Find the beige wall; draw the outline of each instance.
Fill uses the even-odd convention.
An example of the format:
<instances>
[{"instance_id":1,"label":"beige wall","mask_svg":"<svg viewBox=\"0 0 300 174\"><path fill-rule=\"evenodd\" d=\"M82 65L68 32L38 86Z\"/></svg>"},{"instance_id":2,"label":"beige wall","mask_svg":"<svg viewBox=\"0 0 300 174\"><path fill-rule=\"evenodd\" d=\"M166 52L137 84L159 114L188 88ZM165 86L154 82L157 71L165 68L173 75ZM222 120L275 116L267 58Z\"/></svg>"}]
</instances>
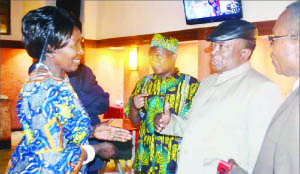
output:
<instances>
[{"instance_id":1,"label":"beige wall","mask_svg":"<svg viewBox=\"0 0 300 174\"><path fill-rule=\"evenodd\" d=\"M83 36L88 39L91 39L96 40L98 34L99 35L100 34L105 26L103 24L103 13L105 8L104 3L103 1L87 1L82 0L82 10L84 11L81 11L81 20L83 24Z\"/></svg>"},{"instance_id":2,"label":"beige wall","mask_svg":"<svg viewBox=\"0 0 300 174\"><path fill-rule=\"evenodd\" d=\"M192 25L186 25L183 6L183 1L101 1L82 0L82 11L81 18L83 23L84 35L87 39L99 40L100 39L147 34L159 32L164 32L181 30L193 28L199 28L218 25L215 23ZM257 21L274 20L291 1L243 1L244 19L248 20L252 22ZM11 18L12 34L8 36L1 35L1 39L8 40L21 40L21 19L27 11L46 5L55 5L55 0L41 0L29 1L11 0L11 8L12 14Z\"/></svg>"},{"instance_id":3,"label":"beige wall","mask_svg":"<svg viewBox=\"0 0 300 174\"><path fill-rule=\"evenodd\" d=\"M211 60L210 49L210 42L208 42L204 40L200 40L198 44L198 79L201 80L202 80L213 72L212 72L210 60Z\"/></svg>"},{"instance_id":4,"label":"beige wall","mask_svg":"<svg viewBox=\"0 0 300 174\"><path fill-rule=\"evenodd\" d=\"M178 47L176 63L176 67L178 67L180 71L186 74L188 74L196 78L198 78L198 41L194 41L192 42L187 42L179 43Z\"/></svg>"},{"instance_id":5,"label":"beige wall","mask_svg":"<svg viewBox=\"0 0 300 174\"><path fill-rule=\"evenodd\" d=\"M97 18L97 21L86 27L90 29L95 27L98 31L95 39L114 38L112 37L130 36L155 33L158 32L164 32L188 29L193 28L199 28L218 25L220 23L215 23L192 25L186 25L182 0L176 1L100 1L96 3L103 5L100 7L98 6L99 10L95 11L93 6L89 12L95 15L100 14L101 18ZM275 20L283 10L291 1L246 1L242 1L244 18L252 22L270 20ZM99 24L98 20L102 20ZM89 17L88 13L85 14Z\"/></svg>"}]
</instances>

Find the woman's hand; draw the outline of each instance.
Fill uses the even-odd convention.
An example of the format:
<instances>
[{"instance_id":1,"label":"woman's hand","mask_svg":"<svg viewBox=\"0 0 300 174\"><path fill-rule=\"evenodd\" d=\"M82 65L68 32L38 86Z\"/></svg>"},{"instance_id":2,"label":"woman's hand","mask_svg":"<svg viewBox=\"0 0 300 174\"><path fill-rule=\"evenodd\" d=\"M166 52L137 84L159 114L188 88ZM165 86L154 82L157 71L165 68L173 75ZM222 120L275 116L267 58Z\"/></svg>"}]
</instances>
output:
<instances>
[{"instance_id":1,"label":"woman's hand","mask_svg":"<svg viewBox=\"0 0 300 174\"><path fill-rule=\"evenodd\" d=\"M125 142L131 139L132 137L129 131L121 128L118 128L110 126L108 125L114 120L110 120L106 122L103 122L102 124L95 126L93 132L93 136L98 139L113 141L116 141Z\"/></svg>"}]
</instances>

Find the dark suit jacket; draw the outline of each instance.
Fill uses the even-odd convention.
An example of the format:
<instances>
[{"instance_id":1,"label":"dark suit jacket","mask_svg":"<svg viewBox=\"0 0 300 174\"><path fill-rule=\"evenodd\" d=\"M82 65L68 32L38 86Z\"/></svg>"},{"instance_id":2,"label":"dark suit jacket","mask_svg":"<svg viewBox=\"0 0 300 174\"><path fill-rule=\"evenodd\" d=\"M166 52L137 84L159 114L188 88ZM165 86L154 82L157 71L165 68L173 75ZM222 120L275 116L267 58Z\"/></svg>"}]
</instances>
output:
<instances>
[{"instance_id":1,"label":"dark suit jacket","mask_svg":"<svg viewBox=\"0 0 300 174\"><path fill-rule=\"evenodd\" d=\"M91 125L94 126L100 123L100 121L98 115L105 113L109 108L109 94L104 91L101 86L97 84L96 78L91 69L85 65L84 64L80 64L78 68L75 72L67 72L70 82L73 88L76 92L80 100L81 101L90 117L91 121Z\"/></svg>"}]
</instances>

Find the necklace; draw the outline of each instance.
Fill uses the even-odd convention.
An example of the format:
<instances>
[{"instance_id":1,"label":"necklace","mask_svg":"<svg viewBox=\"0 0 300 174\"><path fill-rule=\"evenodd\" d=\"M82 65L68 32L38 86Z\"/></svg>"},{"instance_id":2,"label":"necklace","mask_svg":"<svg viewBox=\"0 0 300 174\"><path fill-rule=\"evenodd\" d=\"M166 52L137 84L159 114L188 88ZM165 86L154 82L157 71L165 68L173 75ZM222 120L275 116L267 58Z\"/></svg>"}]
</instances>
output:
<instances>
[{"instance_id":1,"label":"necklace","mask_svg":"<svg viewBox=\"0 0 300 174\"><path fill-rule=\"evenodd\" d=\"M50 76L52 79L60 81L64 81L64 80L68 81L68 76L67 78L66 74L64 78L57 77L55 76L54 75L50 70L47 65L44 64L40 62L35 65L37 67L35 67L33 75L30 78L30 79L35 78L38 76Z\"/></svg>"}]
</instances>

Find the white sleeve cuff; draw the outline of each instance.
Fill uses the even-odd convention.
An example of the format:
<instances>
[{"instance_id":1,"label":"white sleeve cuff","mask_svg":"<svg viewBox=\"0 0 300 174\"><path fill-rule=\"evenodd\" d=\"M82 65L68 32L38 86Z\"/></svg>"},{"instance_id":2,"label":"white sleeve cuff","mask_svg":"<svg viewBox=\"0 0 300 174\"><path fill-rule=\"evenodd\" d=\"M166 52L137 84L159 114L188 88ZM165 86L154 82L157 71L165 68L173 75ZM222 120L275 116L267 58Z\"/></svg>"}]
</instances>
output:
<instances>
[{"instance_id":1,"label":"white sleeve cuff","mask_svg":"<svg viewBox=\"0 0 300 174\"><path fill-rule=\"evenodd\" d=\"M83 165L84 165L90 162L94 159L95 155L95 151L93 147L90 145L82 145L82 147L85 151L87 156L87 158L84 162L83 160Z\"/></svg>"}]
</instances>

